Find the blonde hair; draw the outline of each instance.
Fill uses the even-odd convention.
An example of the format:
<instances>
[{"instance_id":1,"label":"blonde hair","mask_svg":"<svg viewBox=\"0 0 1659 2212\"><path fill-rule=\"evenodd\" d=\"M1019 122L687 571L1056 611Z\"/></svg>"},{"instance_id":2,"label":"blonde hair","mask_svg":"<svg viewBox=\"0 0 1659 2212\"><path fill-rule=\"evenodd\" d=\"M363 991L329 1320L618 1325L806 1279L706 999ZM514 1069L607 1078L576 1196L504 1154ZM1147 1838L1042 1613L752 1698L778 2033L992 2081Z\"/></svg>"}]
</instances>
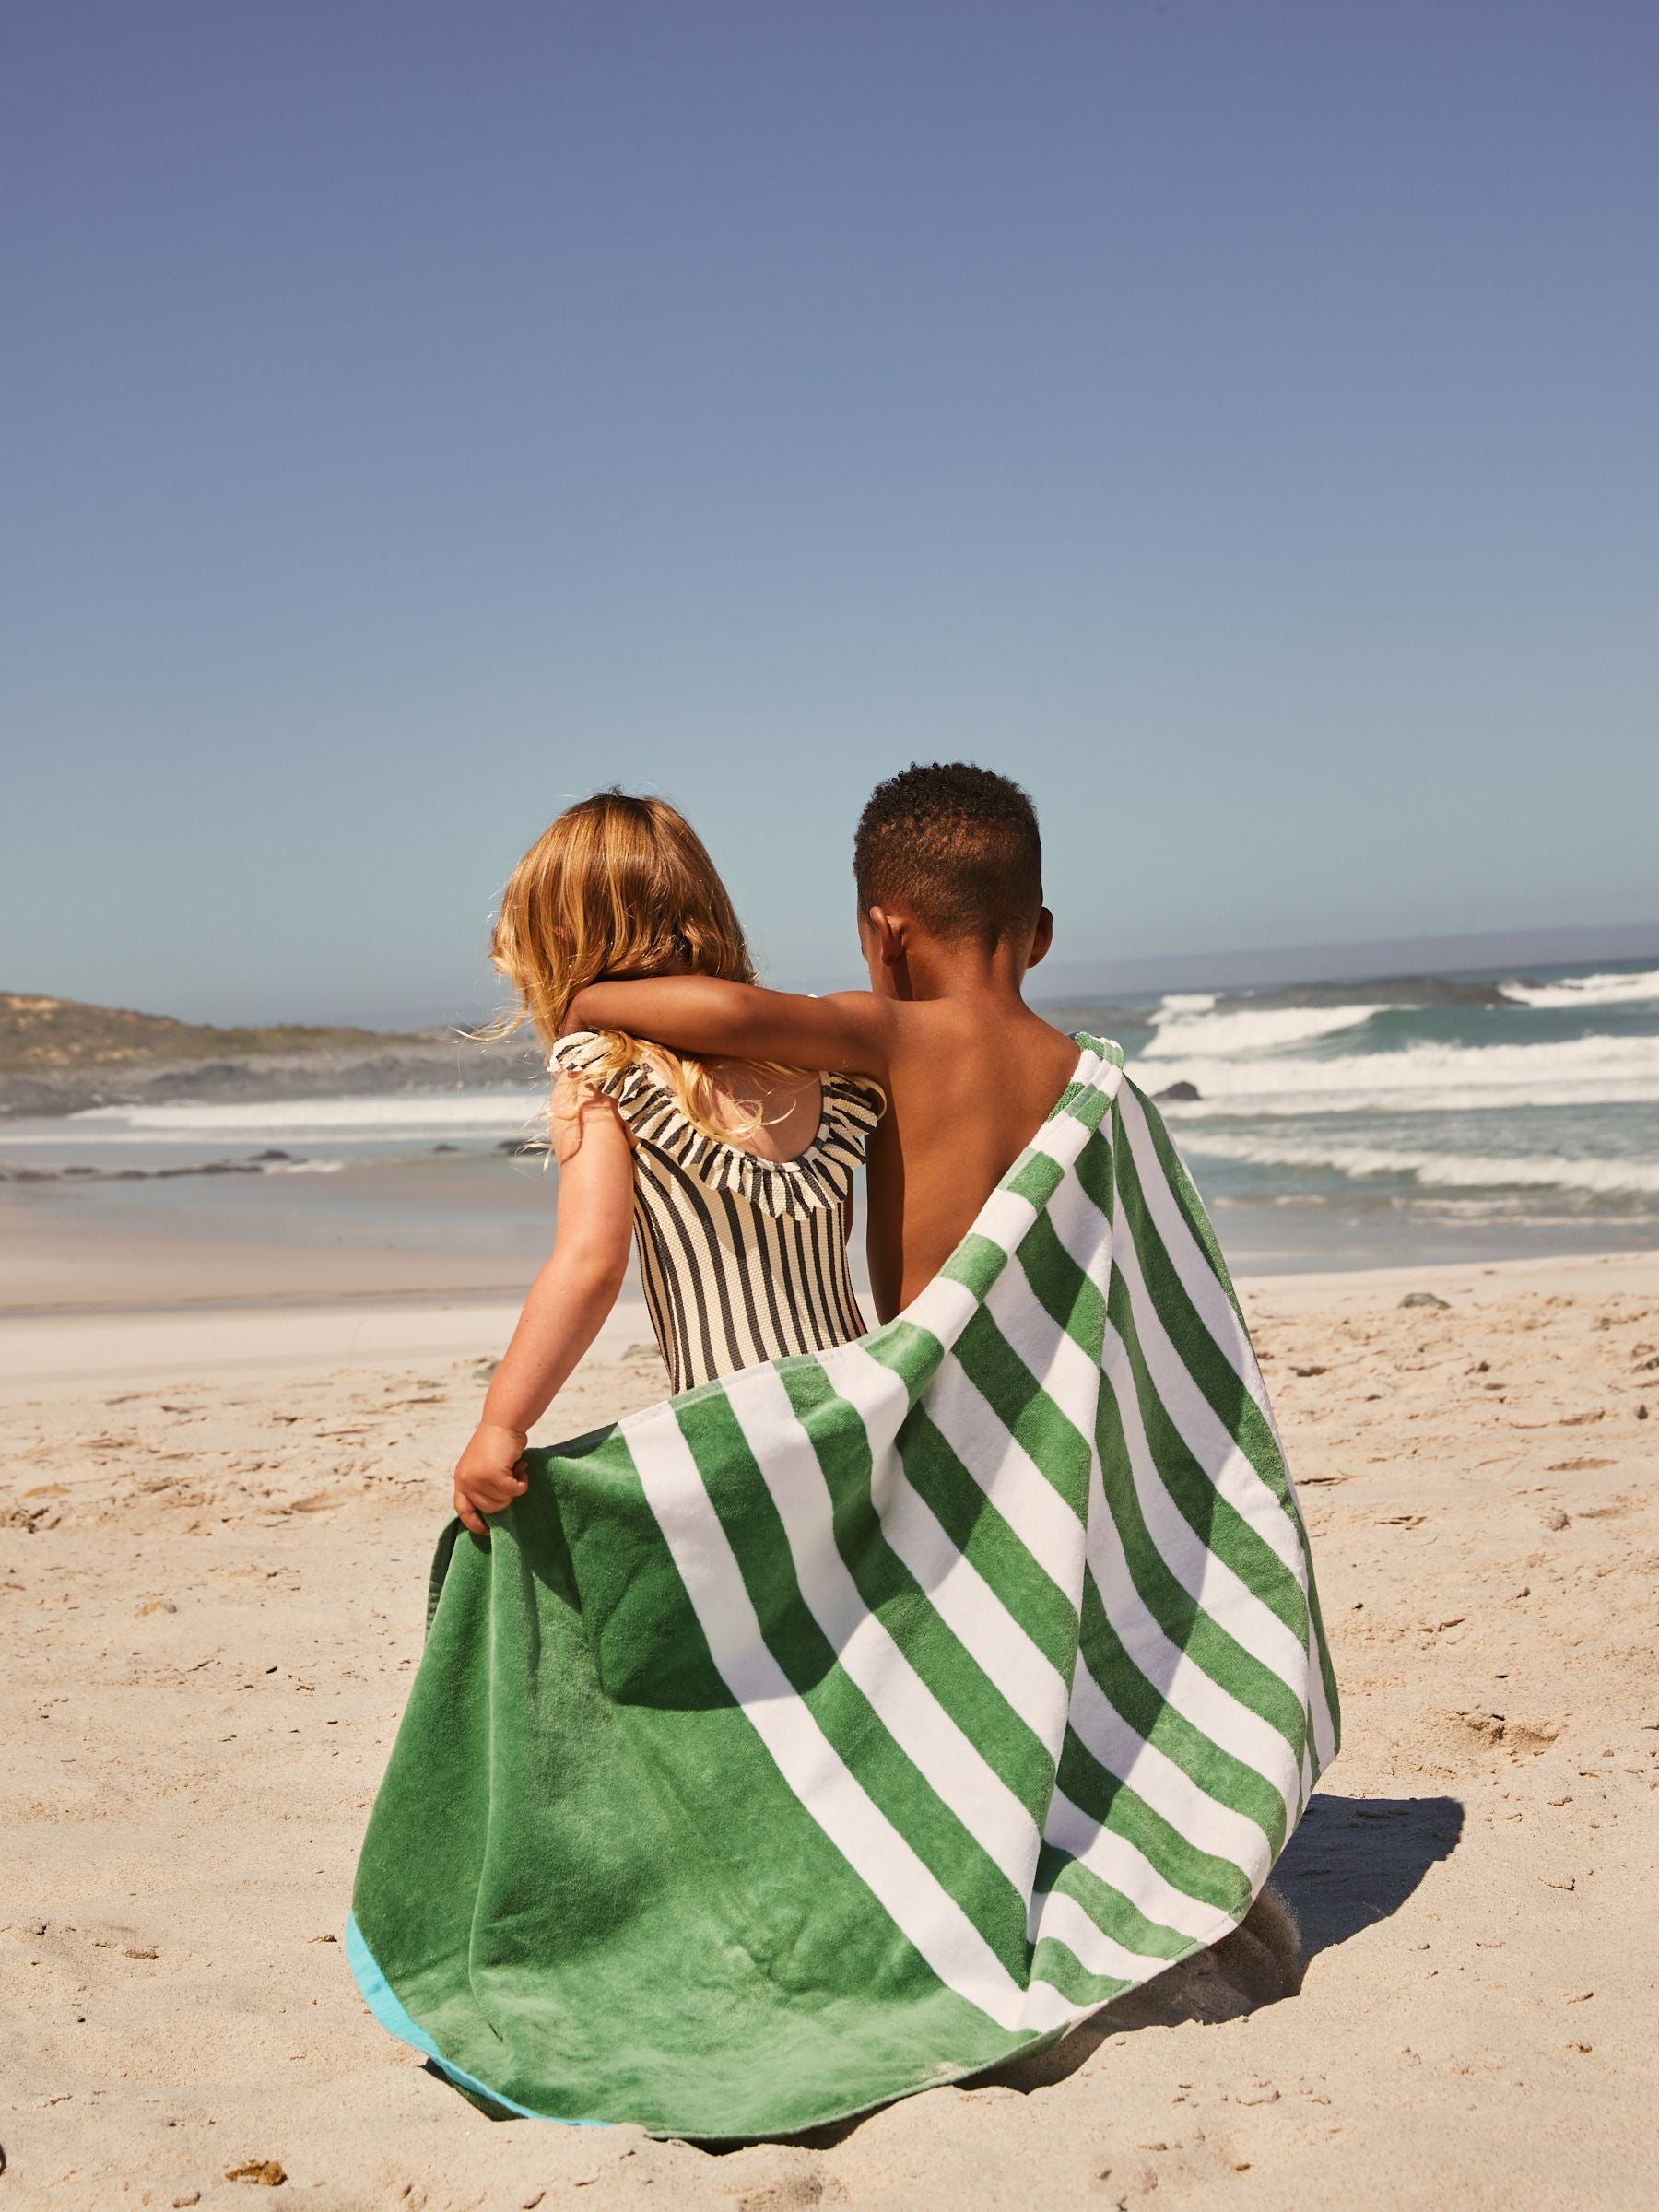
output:
<instances>
[{"instance_id":1,"label":"blonde hair","mask_svg":"<svg viewBox=\"0 0 1659 2212\"><path fill-rule=\"evenodd\" d=\"M612 787L563 812L521 859L505 887L490 940L490 959L514 992L513 1006L477 1034L486 1038L510 1035L527 1018L549 1051L565 1031L571 1001L589 983L687 972L753 983L755 970L732 902L703 844L684 817L664 799L631 795ZM702 1133L722 1140L742 1133L712 1121L713 1084L701 1062L653 1044L651 1053L688 1120ZM641 1051L633 1038L603 1031L604 1053L578 1079L595 1083L637 1063Z\"/></svg>"}]
</instances>

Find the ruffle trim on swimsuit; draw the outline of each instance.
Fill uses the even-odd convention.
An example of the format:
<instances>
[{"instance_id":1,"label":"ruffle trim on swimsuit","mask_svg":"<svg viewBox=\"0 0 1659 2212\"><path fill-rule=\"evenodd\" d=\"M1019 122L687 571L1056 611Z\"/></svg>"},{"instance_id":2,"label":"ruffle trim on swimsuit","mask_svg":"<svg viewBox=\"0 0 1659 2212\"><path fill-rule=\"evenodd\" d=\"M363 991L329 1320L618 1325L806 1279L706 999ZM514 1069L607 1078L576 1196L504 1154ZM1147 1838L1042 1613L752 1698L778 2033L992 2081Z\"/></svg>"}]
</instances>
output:
<instances>
[{"instance_id":1,"label":"ruffle trim on swimsuit","mask_svg":"<svg viewBox=\"0 0 1659 2212\"><path fill-rule=\"evenodd\" d=\"M594 1031L577 1031L560 1039L548 1060L549 1072L582 1077L615 1101L636 1139L677 1160L709 1188L733 1191L768 1216L779 1218L841 1206L850 1192L854 1173L863 1161L867 1141L887 1103L879 1087L860 1077L836 1074L819 1075L822 1106L818 1128L806 1149L788 1161L764 1160L735 1144L711 1136L689 1122L669 1087L640 1060L617 1072L599 1072L609 1041Z\"/></svg>"}]
</instances>

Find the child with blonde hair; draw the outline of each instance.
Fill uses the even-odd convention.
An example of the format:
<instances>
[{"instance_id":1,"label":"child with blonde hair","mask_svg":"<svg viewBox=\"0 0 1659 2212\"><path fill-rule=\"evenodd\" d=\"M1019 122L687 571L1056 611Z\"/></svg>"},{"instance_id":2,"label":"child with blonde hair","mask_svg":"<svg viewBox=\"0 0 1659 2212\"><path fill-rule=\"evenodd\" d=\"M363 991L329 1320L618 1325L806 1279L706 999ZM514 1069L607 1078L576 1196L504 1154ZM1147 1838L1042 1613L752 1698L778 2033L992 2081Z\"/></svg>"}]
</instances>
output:
<instances>
[{"instance_id":1,"label":"child with blonde hair","mask_svg":"<svg viewBox=\"0 0 1659 2212\"><path fill-rule=\"evenodd\" d=\"M528 1018L548 1052L554 1084L548 1135L559 1174L555 1250L532 1288L509 1347L488 1388L481 1418L454 1470L454 1512L474 1534L527 1488L522 1464L528 1435L596 1336L626 1278L631 1232L650 1319L675 1391L790 1352L824 1350L865 1334L845 1252L852 1181L885 1100L866 1080L724 1054L697 1057L609 1032L562 1033L576 994L599 981L698 977L752 986L756 977L740 924L708 853L685 818L665 800L610 790L569 807L524 855L508 881L494 930L490 958L512 988L515 1003L488 1033L508 1033Z\"/></svg>"}]
</instances>

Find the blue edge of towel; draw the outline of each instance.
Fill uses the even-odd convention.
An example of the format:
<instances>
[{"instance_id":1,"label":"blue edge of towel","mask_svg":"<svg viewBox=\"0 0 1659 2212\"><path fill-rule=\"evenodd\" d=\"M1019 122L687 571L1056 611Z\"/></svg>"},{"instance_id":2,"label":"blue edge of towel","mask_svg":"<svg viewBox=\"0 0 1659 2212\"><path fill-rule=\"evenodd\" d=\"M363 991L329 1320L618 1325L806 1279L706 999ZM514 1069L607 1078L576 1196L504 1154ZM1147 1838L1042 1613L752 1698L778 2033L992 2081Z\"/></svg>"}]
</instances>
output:
<instances>
[{"instance_id":1,"label":"blue edge of towel","mask_svg":"<svg viewBox=\"0 0 1659 2212\"><path fill-rule=\"evenodd\" d=\"M534 2112L472 2077L447 2060L430 2035L417 2024L391 1988L351 1915L345 1930L345 1948L348 1964L368 2007L382 2028L426 2056L438 2070L454 2085L519 2116L569 2125L605 2128L612 2124L594 2120L564 2121Z\"/></svg>"}]
</instances>

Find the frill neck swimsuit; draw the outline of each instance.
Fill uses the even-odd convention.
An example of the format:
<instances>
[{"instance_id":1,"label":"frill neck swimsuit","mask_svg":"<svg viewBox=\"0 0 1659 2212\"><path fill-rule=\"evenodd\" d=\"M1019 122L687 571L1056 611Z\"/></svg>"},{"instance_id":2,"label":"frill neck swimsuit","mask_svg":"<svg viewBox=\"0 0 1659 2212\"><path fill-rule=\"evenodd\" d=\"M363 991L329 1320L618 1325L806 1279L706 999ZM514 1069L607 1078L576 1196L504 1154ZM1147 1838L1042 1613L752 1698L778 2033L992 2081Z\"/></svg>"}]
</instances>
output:
<instances>
[{"instance_id":1,"label":"frill neck swimsuit","mask_svg":"<svg viewBox=\"0 0 1659 2212\"><path fill-rule=\"evenodd\" d=\"M618 1073L600 1073L606 1041L590 1030L561 1038L548 1062L551 1071L583 1077L615 1101L633 1142L635 1236L646 1307L675 1392L789 1354L825 1350L866 1334L847 1268L844 1203L885 1101L878 1087L855 1077L823 1074L819 1126L808 1146L790 1161L771 1161L695 1128L665 1080L641 1058Z\"/></svg>"}]
</instances>

